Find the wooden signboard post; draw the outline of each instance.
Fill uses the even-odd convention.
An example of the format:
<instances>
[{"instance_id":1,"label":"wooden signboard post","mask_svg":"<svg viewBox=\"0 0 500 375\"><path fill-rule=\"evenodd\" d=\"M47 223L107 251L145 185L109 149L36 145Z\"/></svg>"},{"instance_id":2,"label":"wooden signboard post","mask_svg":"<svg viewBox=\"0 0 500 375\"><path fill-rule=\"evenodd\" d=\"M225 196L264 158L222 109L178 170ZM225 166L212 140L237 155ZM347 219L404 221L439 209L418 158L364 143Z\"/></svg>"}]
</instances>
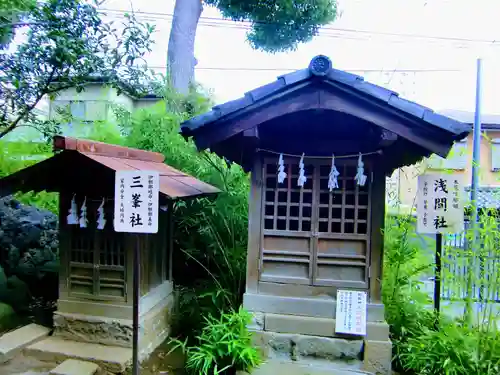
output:
<instances>
[{"instance_id":1,"label":"wooden signboard post","mask_svg":"<svg viewBox=\"0 0 500 375\"><path fill-rule=\"evenodd\" d=\"M143 234L149 233L153 234L158 232L159 200L159 173L154 171L117 171L115 178L114 228L116 232L121 232ZM133 375L139 375L139 304L140 292L139 288L140 272L140 258L139 237L137 237L137 244L134 253L133 292Z\"/></svg>"},{"instance_id":2,"label":"wooden signboard post","mask_svg":"<svg viewBox=\"0 0 500 375\"><path fill-rule=\"evenodd\" d=\"M464 229L464 211L463 188L461 177L455 174L441 173L428 173L418 176L417 209L417 232L425 234L435 234L436 238L435 265L434 304L435 311L439 313L440 309L441 283L442 234L454 234L461 233Z\"/></svg>"}]
</instances>

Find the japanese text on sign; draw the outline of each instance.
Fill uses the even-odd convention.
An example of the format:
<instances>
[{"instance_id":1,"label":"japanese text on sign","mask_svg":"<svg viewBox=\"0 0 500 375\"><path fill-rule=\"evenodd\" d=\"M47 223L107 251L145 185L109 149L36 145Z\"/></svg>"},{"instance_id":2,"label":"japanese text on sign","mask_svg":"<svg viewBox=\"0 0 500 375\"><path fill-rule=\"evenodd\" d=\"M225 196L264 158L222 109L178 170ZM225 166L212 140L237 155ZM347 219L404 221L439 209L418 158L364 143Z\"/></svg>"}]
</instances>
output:
<instances>
[{"instance_id":1,"label":"japanese text on sign","mask_svg":"<svg viewBox=\"0 0 500 375\"><path fill-rule=\"evenodd\" d=\"M464 228L464 209L462 196L463 190L460 176L449 174L430 173L419 176L418 181L417 206L417 232L422 233L456 233L461 232Z\"/></svg>"},{"instance_id":2,"label":"japanese text on sign","mask_svg":"<svg viewBox=\"0 0 500 375\"><path fill-rule=\"evenodd\" d=\"M159 208L158 204L159 194L159 176L158 172L152 171L117 171L115 181L115 206L114 227L116 232L143 233L158 233L158 220Z\"/></svg>"},{"instance_id":3,"label":"japanese text on sign","mask_svg":"<svg viewBox=\"0 0 500 375\"><path fill-rule=\"evenodd\" d=\"M335 332L340 333L363 336L366 335L366 321L367 297L366 292L358 291L338 290L337 293L336 318L336 323Z\"/></svg>"}]
</instances>

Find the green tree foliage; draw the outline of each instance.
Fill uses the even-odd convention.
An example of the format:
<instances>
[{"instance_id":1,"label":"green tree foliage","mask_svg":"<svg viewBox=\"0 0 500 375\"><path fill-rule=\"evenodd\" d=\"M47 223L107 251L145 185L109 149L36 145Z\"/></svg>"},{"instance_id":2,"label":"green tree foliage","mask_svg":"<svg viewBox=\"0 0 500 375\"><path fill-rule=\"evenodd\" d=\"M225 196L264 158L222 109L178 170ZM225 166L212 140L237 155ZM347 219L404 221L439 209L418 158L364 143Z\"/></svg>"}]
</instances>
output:
<instances>
[{"instance_id":1,"label":"green tree foliage","mask_svg":"<svg viewBox=\"0 0 500 375\"><path fill-rule=\"evenodd\" d=\"M145 53L150 51L153 26L138 22L133 15L126 15L126 19L118 29L111 24L103 22L95 5L79 0L48 0L39 2L27 12L23 18L23 23L28 29L23 42L0 56L0 101L3 105L0 111L0 139L19 126L32 126L46 134L54 133L56 123L37 119L33 110L45 95L53 97L62 90L75 87L80 92L91 79L106 79L110 85L122 90L124 86L120 83L125 81L135 88L139 94L147 90L144 83L150 76L144 66L138 67Z\"/></svg>"},{"instance_id":2,"label":"green tree foliage","mask_svg":"<svg viewBox=\"0 0 500 375\"><path fill-rule=\"evenodd\" d=\"M177 325L185 332L199 332L203 324L203 317L211 314L215 316L231 308L236 310L240 303L245 280L246 260L249 181L248 175L237 164L227 165L225 161L210 152L198 152L192 141L183 139L178 130L180 122L195 114L206 110L210 102L195 92L184 98L171 92L166 95L166 103L159 103L156 107L134 113L123 129L127 146L163 153L168 164L219 188L223 191L215 198L190 200L176 203L176 220L175 241L177 258L174 262L180 266L173 270L190 268L190 273L180 272L175 277L182 290L179 302L180 312L177 316L182 319ZM169 112L167 108L176 108Z\"/></svg>"},{"instance_id":3,"label":"green tree foliage","mask_svg":"<svg viewBox=\"0 0 500 375\"><path fill-rule=\"evenodd\" d=\"M35 6L37 0L0 0L0 48L5 48L11 40L13 35L13 31L20 22L21 17Z\"/></svg>"},{"instance_id":4,"label":"green tree foliage","mask_svg":"<svg viewBox=\"0 0 500 375\"><path fill-rule=\"evenodd\" d=\"M249 41L253 48L263 50L267 52L281 52L295 49L299 43L309 42L318 32L319 27L334 21L337 14L337 0L280 0L276 1L248 0L205 0L206 4L217 7L224 17L239 21L250 21L252 26L247 36Z\"/></svg>"},{"instance_id":5,"label":"green tree foliage","mask_svg":"<svg viewBox=\"0 0 500 375\"><path fill-rule=\"evenodd\" d=\"M188 374L232 374L236 370L250 370L260 362L258 351L251 346L251 334L246 327L252 317L240 308L245 281L247 240L249 177L237 164L228 165L224 160L208 152L198 152L192 141L183 139L178 130L180 122L208 109L211 102L194 90L186 97L176 94L174 90L167 90L164 103L159 103L156 107L138 111L129 118L124 113L119 122L123 124L126 145L163 153L168 164L220 188L221 192L216 198L191 200L177 203L175 207L175 237L174 276L179 292L178 304L174 318L174 333L184 341L174 340L174 349L180 345L187 357L186 370Z\"/></svg>"},{"instance_id":6,"label":"green tree foliage","mask_svg":"<svg viewBox=\"0 0 500 375\"><path fill-rule=\"evenodd\" d=\"M194 55L194 49L197 27L204 5L216 7L220 10L224 17L238 21L247 21L251 23L251 27L247 35L247 39L253 48L272 53L293 50L301 43L309 41L317 34L320 27L334 21L337 15L337 0L189 0L176 0L168 49L168 75L171 83L178 92L187 93L190 84L194 83L194 70L196 63Z\"/></svg>"},{"instance_id":7,"label":"green tree foliage","mask_svg":"<svg viewBox=\"0 0 500 375\"><path fill-rule=\"evenodd\" d=\"M0 178L4 177L29 166L35 163L43 160L53 155L51 146L46 143L41 143L21 141L15 142L8 142L4 140L0 140ZM16 193L14 197L22 203L36 206L50 211L56 213L58 212L58 198L57 194L53 193L42 192L38 193L29 192L27 193Z\"/></svg>"}]
</instances>

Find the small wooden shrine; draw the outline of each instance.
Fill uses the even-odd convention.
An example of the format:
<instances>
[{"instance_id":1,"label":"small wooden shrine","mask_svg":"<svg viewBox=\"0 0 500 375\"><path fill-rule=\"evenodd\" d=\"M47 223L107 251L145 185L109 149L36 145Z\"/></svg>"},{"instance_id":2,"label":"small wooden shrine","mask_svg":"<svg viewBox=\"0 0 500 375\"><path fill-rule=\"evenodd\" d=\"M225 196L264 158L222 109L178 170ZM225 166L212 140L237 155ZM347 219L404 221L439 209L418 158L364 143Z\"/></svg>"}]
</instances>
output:
<instances>
[{"instance_id":1,"label":"small wooden shrine","mask_svg":"<svg viewBox=\"0 0 500 375\"><path fill-rule=\"evenodd\" d=\"M43 191L59 193L60 270L59 297L54 318L55 336L70 340L126 347L132 347L133 253L136 247L140 246L140 314L141 330L140 342L141 358L150 353L168 336L170 326L169 315L173 303L172 256L173 204L176 200L204 196L217 193L217 189L165 164L163 155L156 153L101 143L58 136L54 138L55 156L17 172L0 180L0 197L16 192ZM160 175L160 200L159 229L157 234L136 234L115 232L113 226L115 183L115 172L122 170L145 171L158 171Z\"/></svg>"},{"instance_id":2,"label":"small wooden shrine","mask_svg":"<svg viewBox=\"0 0 500 375\"><path fill-rule=\"evenodd\" d=\"M244 307L254 313L255 320L252 326L263 349L270 355L283 349L287 358L293 351L304 360L318 358L334 359L363 357L365 370L390 374L391 347L381 296L382 261L386 177L399 167L412 164L434 153L445 157L455 141L462 139L471 131L468 126L438 114L429 109L399 97L397 93L364 81L362 77L332 68L331 62L325 55L313 58L308 68L281 76L276 81L248 92L242 98L214 107L212 111L189 120L181 125L183 136L194 138L198 149L209 149L250 171L252 178L249 213L249 231L246 288ZM365 337L350 337L348 352L338 349L347 338L334 332L337 289L366 291L368 299L367 314L367 332ZM282 333L282 345L275 345L276 333Z\"/></svg>"}]
</instances>

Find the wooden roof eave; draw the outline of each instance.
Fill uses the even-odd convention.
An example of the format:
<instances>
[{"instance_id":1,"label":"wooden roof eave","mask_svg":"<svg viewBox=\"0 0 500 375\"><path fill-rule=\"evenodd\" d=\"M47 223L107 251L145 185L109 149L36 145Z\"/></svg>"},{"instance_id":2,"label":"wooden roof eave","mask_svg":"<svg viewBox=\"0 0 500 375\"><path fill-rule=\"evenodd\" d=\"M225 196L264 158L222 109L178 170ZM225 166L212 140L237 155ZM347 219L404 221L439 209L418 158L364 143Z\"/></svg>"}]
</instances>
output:
<instances>
[{"instance_id":1,"label":"wooden roof eave","mask_svg":"<svg viewBox=\"0 0 500 375\"><path fill-rule=\"evenodd\" d=\"M319 83L336 89L340 89L347 95L361 99L377 110L407 125L408 131L413 132L423 140L427 138L438 143L438 147L429 147L415 141L415 137L407 140L421 146L432 153L443 156L447 155L454 141L463 139L472 130L466 124L435 112L431 109L400 97L398 93L365 81L363 77L333 68L330 58L320 55L312 59L308 69L303 69L280 76L277 80L257 88L248 92L241 98L215 106L212 110L181 123L181 133L186 137L193 137L199 150L213 148L214 144L228 138L227 136L220 138L218 134L215 138L213 133L220 133L220 128L245 116L252 112L261 111L272 102L282 98L288 94L311 84L315 85ZM254 127L259 124L255 123L249 126ZM245 130L242 126L239 131Z\"/></svg>"},{"instance_id":2,"label":"wooden roof eave","mask_svg":"<svg viewBox=\"0 0 500 375\"><path fill-rule=\"evenodd\" d=\"M436 128L431 130L423 121L402 113L396 109L388 108L382 101L378 102L375 98L354 92L337 83L331 83L327 81L328 85L323 90L300 93L295 96L289 95L295 92L297 88L280 93L278 97L274 96L262 102L258 102L253 106L235 112L230 116L222 118L209 126L200 128L196 135L196 142L198 149L205 149L214 143L220 142L261 124L295 112L313 109L321 109L341 112L361 119L393 133L443 157L447 156L452 146L452 142L440 142L440 134L445 136L445 130ZM344 95L337 95L329 90L328 86L334 87ZM434 136L425 136L425 133L432 133ZM361 104L353 104L353 99ZM303 84L300 88L307 86ZM260 107L259 111L255 110Z\"/></svg>"},{"instance_id":3,"label":"wooden roof eave","mask_svg":"<svg viewBox=\"0 0 500 375\"><path fill-rule=\"evenodd\" d=\"M95 155L90 155L76 151L70 150L62 150L55 155L47 159L23 169L1 179L0 180L0 198L18 192L27 192L31 191L38 192L43 191L60 193L64 189L65 183L68 179L68 173L64 172L69 165L74 166L84 161L100 167L104 170L114 174L117 170L96 160ZM218 194L221 191L210 185L203 183L191 176L183 174L178 177L170 177L170 180L178 186L185 184L185 188L175 191L181 195L172 196L160 190L160 194L164 199L176 201L208 197ZM103 193L111 191L109 188L103 189ZM198 189L196 185L203 185ZM185 177L188 181L182 181ZM163 163L157 163L163 166Z\"/></svg>"}]
</instances>

